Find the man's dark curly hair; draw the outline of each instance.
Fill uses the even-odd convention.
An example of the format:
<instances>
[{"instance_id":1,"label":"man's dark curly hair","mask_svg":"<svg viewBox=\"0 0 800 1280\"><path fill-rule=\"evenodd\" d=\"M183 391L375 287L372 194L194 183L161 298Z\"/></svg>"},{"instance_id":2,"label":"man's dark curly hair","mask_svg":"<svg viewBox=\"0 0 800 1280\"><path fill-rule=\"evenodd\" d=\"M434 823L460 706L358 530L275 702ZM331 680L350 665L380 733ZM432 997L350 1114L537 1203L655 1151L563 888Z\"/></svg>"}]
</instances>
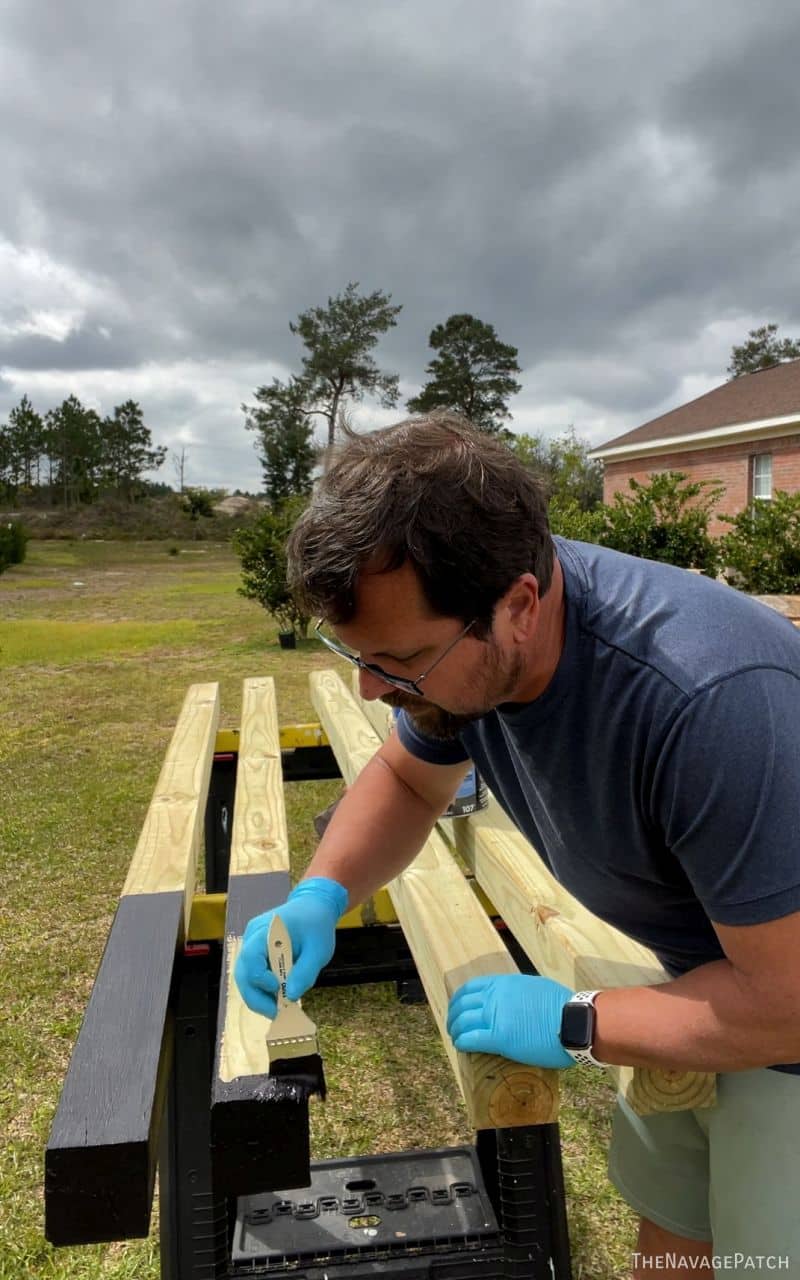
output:
<instances>
[{"instance_id":1,"label":"man's dark curly hair","mask_svg":"<svg viewBox=\"0 0 800 1280\"><path fill-rule=\"evenodd\" d=\"M477 618L477 633L489 631L496 603L520 575L529 571L536 576L542 596L550 586L554 555L542 485L505 444L477 430L457 414L440 411L350 439L334 459L293 530L287 546L290 582L305 612L320 614L333 624L351 621L355 611L355 587L360 572L389 572L409 561L417 572L426 600L434 612L468 621Z\"/></svg>"}]
</instances>

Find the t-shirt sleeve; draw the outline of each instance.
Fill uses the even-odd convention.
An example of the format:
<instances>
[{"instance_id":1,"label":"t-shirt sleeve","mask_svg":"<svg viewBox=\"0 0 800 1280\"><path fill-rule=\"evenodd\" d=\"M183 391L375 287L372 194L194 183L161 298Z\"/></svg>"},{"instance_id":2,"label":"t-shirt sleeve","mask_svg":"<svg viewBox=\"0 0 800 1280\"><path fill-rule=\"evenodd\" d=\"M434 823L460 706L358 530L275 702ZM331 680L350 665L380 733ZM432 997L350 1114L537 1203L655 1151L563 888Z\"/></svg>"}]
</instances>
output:
<instances>
[{"instance_id":1,"label":"t-shirt sleeve","mask_svg":"<svg viewBox=\"0 0 800 1280\"><path fill-rule=\"evenodd\" d=\"M665 744L654 789L655 818L664 833L667 846L677 857L711 920L728 925L757 924L800 911L800 680L794 674L775 668L758 668L733 675L698 693L676 718Z\"/></svg>"},{"instance_id":2,"label":"t-shirt sleeve","mask_svg":"<svg viewBox=\"0 0 800 1280\"><path fill-rule=\"evenodd\" d=\"M412 724L406 713L401 710L396 716L396 726L401 743L412 755L428 763L444 765L451 765L468 761L470 757L458 738L447 742L422 735Z\"/></svg>"}]
</instances>

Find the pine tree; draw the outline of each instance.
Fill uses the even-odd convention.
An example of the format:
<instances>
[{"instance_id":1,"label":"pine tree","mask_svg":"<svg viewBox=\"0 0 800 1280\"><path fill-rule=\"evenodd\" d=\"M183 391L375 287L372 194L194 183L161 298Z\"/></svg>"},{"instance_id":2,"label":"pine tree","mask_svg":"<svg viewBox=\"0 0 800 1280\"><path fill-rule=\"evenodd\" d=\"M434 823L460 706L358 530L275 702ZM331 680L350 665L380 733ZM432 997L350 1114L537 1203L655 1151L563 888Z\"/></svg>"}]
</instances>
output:
<instances>
[{"instance_id":1,"label":"pine tree","mask_svg":"<svg viewBox=\"0 0 800 1280\"><path fill-rule=\"evenodd\" d=\"M731 380L748 373L772 367L780 363L800 357L800 341L777 337L778 325L773 322L749 331L748 340L743 344L732 348L730 364L727 371Z\"/></svg>"},{"instance_id":2,"label":"pine tree","mask_svg":"<svg viewBox=\"0 0 800 1280\"><path fill-rule=\"evenodd\" d=\"M383 407L394 407L398 398L398 375L381 372L371 354L382 335L396 325L401 306L391 305L391 296L378 290L368 295L359 295L357 282L350 282L344 293L328 299L327 307L315 307L303 313L290 326L290 331L300 337L308 353L302 362L308 412L321 415L327 421L327 446L333 445L342 410L348 400L360 402L365 394L376 395Z\"/></svg>"},{"instance_id":3,"label":"pine tree","mask_svg":"<svg viewBox=\"0 0 800 1280\"><path fill-rule=\"evenodd\" d=\"M257 406L242 405L246 418L246 428L257 432L256 448L260 456L264 479L264 491L273 505L291 496L308 494L312 486L312 474L316 456L312 438L313 430L311 418L306 406L307 386L301 379L292 378L285 384L275 377L271 385L258 388L255 393Z\"/></svg>"},{"instance_id":4,"label":"pine tree","mask_svg":"<svg viewBox=\"0 0 800 1280\"><path fill-rule=\"evenodd\" d=\"M502 420L512 418L507 406L507 399L522 388L513 375L521 372L517 359L518 349L500 341L493 326L466 314L454 314L444 323L433 328L428 343L438 354L425 368L430 378L417 396L407 402L412 413L425 413L439 408L459 411L480 429L493 434L500 433Z\"/></svg>"}]
</instances>

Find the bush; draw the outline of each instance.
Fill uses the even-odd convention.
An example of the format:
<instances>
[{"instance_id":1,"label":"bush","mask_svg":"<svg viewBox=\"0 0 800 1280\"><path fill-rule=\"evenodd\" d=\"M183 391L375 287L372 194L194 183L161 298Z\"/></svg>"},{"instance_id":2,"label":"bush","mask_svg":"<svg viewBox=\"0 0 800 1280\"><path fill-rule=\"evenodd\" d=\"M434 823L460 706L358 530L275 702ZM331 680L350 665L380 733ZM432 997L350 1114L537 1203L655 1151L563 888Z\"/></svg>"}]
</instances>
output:
<instances>
[{"instance_id":1,"label":"bush","mask_svg":"<svg viewBox=\"0 0 800 1280\"><path fill-rule=\"evenodd\" d=\"M582 508L578 499L555 494L549 502L548 513L551 531L568 539L592 543L598 541L604 525L605 509L601 504L588 511Z\"/></svg>"},{"instance_id":2,"label":"bush","mask_svg":"<svg viewBox=\"0 0 800 1280\"><path fill-rule=\"evenodd\" d=\"M14 522L0 523L0 574L11 565L22 563L26 555L28 535L21 524Z\"/></svg>"},{"instance_id":3,"label":"bush","mask_svg":"<svg viewBox=\"0 0 800 1280\"><path fill-rule=\"evenodd\" d=\"M613 504L601 508L603 523L598 540L604 545L626 553L687 568L698 568L710 576L715 576L718 564L717 546L708 533L708 522L714 507L724 491L723 487L706 481L689 481L685 473L669 471L653 475L647 485L630 478L631 495L616 493Z\"/></svg>"},{"instance_id":4,"label":"bush","mask_svg":"<svg viewBox=\"0 0 800 1280\"><path fill-rule=\"evenodd\" d=\"M201 518L213 519L215 513L213 509L214 495L207 490L198 488L186 488L182 496L181 503L183 511L191 517L195 521Z\"/></svg>"},{"instance_id":5,"label":"bush","mask_svg":"<svg viewBox=\"0 0 800 1280\"><path fill-rule=\"evenodd\" d=\"M778 490L770 501L756 500L735 516L720 516L733 528L720 539L720 551L726 579L731 584L753 593L800 593L800 495Z\"/></svg>"},{"instance_id":6,"label":"bush","mask_svg":"<svg viewBox=\"0 0 800 1280\"><path fill-rule=\"evenodd\" d=\"M295 496L283 500L265 513L250 528L239 530L233 539L233 548L241 560L243 585L239 589L239 593L247 598L257 600L275 619L283 632L297 631L305 637L310 618L300 611L288 586L285 546L291 529L308 502L307 496Z\"/></svg>"}]
</instances>

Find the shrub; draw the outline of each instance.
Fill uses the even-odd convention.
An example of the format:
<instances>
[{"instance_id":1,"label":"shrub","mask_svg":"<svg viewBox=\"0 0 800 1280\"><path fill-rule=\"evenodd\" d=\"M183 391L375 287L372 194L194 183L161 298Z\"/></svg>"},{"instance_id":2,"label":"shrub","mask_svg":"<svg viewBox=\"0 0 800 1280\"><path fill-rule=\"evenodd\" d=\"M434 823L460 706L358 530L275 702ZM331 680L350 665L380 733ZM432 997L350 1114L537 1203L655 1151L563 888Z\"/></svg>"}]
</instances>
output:
<instances>
[{"instance_id":1,"label":"shrub","mask_svg":"<svg viewBox=\"0 0 800 1280\"><path fill-rule=\"evenodd\" d=\"M276 620L283 632L297 631L305 637L310 618L300 611L288 586L285 548L289 533L308 501L307 496L293 496L278 503L261 516L250 528L239 530L233 537L233 548L241 560L243 585L239 589L239 593L247 598L257 600Z\"/></svg>"},{"instance_id":2,"label":"shrub","mask_svg":"<svg viewBox=\"0 0 800 1280\"><path fill-rule=\"evenodd\" d=\"M588 511L582 508L578 499L555 494L549 502L548 511L550 525L552 532L569 539L587 542L597 542L604 525L605 515L605 508L599 505Z\"/></svg>"},{"instance_id":3,"label":"shrub","mask_svg":"<svg viewBox=\"0 0 800 1280\"><path fill-rule=\"evenodd\" d=\"M735 516L720 516L733 528L720 539L721 560L727 582L746 591L757 593L800 593L800 493L792 494L778 490L770 501L756 500Z\"/></svg>"},{"instance_id":4,"label":"shrub","mask_svg":"<svg viewBox=\"0 0 800 1280\"><path fill-rule=\"evenodd\" d=\"M12 564L18 564L24 561L26 554L28 536L23 526L15 522L0 523L0 574Z\"/></svg>"},{"instance_id":5,"label":"shrub","mask_svg":"<svg viewBox=\"0 0 800 1280\"><path fill-rule=\"evenodd\" d=\"M215 514L213 509L214 495L207 490L198 488L186 488L182 496L182 507L192 520L197 520L201 517L211 519Z\"/></svg>"},{"instance_id":6,"label":"shrub","mask_svg":"<svg viewBox=\"0 0 800 1280\"><path fill-rule=\"evenodd\" d=\"M685 473L669 471L653 475L647 485L630 478L631 495L616 493L613 504L602 507L603 523L598 540L604 545L626 553L687 568L698 568L710 576L717 574L718 548L708 533L709 517L725 488L707 481L689 481Z\"/></svg>"}]
</instances>

